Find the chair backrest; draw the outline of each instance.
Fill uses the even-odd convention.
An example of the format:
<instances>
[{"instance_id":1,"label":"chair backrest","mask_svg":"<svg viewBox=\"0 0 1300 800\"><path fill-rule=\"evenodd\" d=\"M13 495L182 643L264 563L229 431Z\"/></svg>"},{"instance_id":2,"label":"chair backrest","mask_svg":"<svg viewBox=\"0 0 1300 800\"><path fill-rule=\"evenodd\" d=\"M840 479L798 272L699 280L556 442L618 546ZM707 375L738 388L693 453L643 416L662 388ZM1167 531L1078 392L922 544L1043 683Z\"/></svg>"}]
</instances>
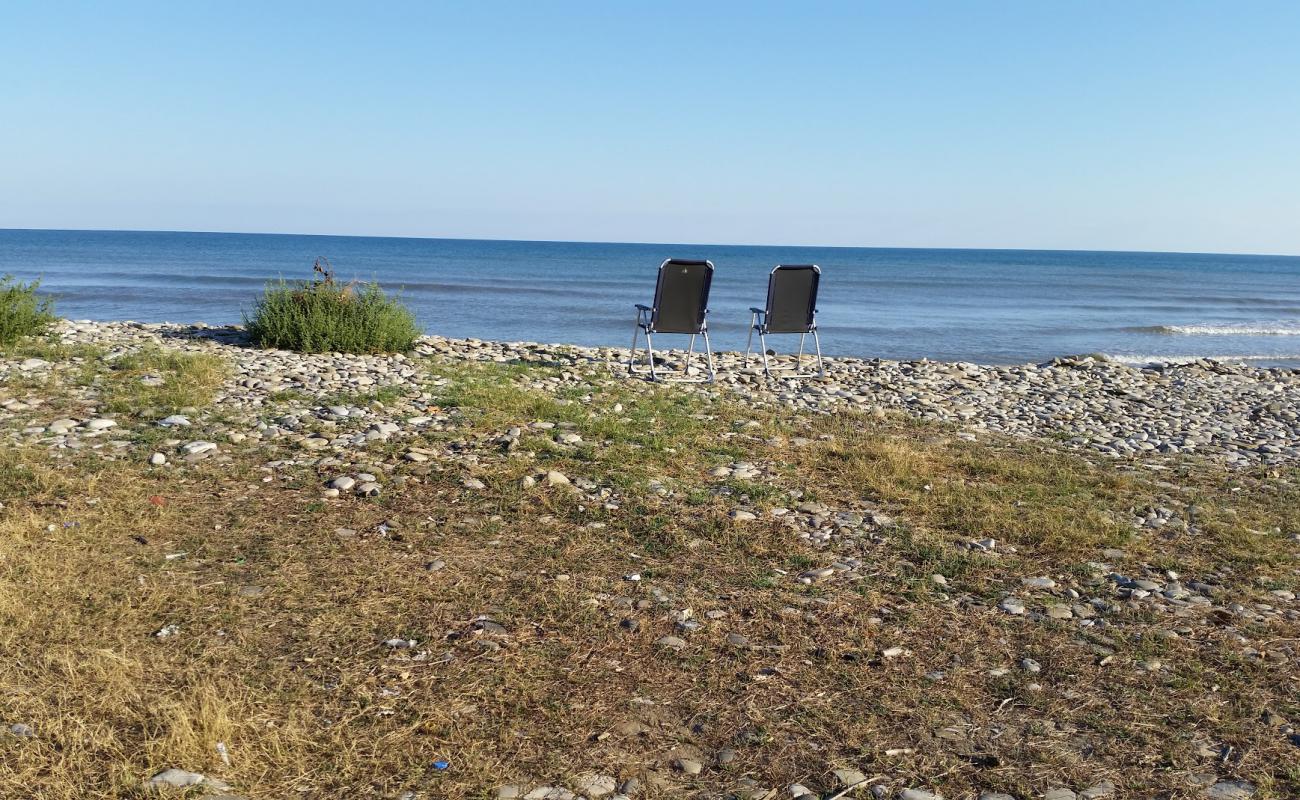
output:
<instances>
[{"instance_id":1,"label":"chair backrest","mask_svg":"<svg viewBox=\"0 0 1300 800\"><path fill-rule=\"evenodd\" d=\"M811 330L814 324L820 272L818 265L778 265L771 271L766 308L766 328L769 333L805 333Z\"/></svg>"},{"instance_id":2,"label":"chair backrest","mask_svg":"<svg viewBox=\"0 0 1300 800\"><path fill-rule=\"evenodd\" d=\"M652 321L655 332L696 334L703 329L714 267L710 261L668 259L661 264L656 288Z\"/></svg>"}]
</instances>

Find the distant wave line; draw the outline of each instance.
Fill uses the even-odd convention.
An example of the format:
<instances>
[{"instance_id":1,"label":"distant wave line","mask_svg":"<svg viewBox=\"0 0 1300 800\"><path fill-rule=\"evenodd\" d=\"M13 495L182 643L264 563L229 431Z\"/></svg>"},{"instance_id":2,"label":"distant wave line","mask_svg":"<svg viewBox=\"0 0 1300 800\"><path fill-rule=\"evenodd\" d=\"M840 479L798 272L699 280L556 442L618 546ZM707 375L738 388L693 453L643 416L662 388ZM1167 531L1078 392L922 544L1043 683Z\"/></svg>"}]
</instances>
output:
<instances>
[{"instance_id":1,"label":"distant wave line","mask_svg":"<svg viewBox=\"0 0 1300 800\"><path fill-rule=\"evenodd\" d=\"M1300 325L1279 324L1226 324L1138 326L1124 329L1130 332L1151 333L1166 335L1205 336L1300 336Z\"/></svg>"},{"instance_id":2,"label":"distant wave line","mask_svg":"<svg viewBox=\"0 0 1300 800\"><path fill-rule=\"evenodd\" d=\"M1142 365L1154 363L1170 363L1179 364L1205 360L1229 363L1242 362L1269 361L1274 362L1300 362L1300 353L1292 354L1262 355L1160 355L1140 354L1136 355L1103 353L1106 358L1117 363L1132 365Z\"/></svg>"}]
</instances>

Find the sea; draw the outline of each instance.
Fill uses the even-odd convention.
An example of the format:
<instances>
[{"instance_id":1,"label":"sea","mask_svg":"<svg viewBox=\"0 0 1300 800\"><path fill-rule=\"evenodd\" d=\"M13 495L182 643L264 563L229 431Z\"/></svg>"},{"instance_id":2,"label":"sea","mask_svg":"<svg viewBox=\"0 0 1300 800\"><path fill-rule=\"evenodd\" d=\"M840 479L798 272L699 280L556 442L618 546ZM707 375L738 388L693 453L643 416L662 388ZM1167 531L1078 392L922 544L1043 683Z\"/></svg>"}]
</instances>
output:
<instances>
[{"instance_id":1,"label":"sea","mask_svg":"<svg viewBox=\"0 0 1300 800\"><path fill-rule=\"evenodd\" d=\"M315 260L326 257L340 280L374 281L402 298L430 334L495 340L626 346L631 342L635 304L651 302L658 266L666 257L709 259L716 267L708 320L715 350L745 349L751 306L763 304L769 271L777 264L818 264L822 273L817 319L824 353L871 358L1007 363L1042 362L1061 355L1100 353L1133 364L1182 361L1203 357L1300 369L1300 257L1190 253L873 248L522 241L220 233L0 229L0 273L40 282L40 290L54 297L58 315L73 319L240 323L269 281L310 279ZM773 337L768 344L778 350L797 346L797 337ZM672 346L674 337L660 337L656 346Z\"/></svg>"}]
</instances>

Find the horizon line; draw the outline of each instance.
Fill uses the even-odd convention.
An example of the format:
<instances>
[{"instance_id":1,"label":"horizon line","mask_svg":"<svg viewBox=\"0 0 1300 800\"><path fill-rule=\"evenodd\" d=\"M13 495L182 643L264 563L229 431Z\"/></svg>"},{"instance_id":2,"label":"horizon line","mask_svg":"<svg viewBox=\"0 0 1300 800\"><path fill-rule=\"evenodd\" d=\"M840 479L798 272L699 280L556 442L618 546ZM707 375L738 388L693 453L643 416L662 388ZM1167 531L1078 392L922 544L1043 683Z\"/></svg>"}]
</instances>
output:
<instances>
[{"instance_id":1,"label":"horizon line","mask_svg":"<svg viewBox=\"0 0 1300 800\"><path fill-rule=\"evenodd\" d=\"M335 238L364 238L383 239L554 244L618 244L644 246L685 247L739 247L873 250L917 250L1007 252L1153 254L1235 256L1281 258L1300 258L1300 254L1264 252L1229 252L1190 250L1142 250L1126 249L995 247L952 246L936 247L871 245L780 244L704 242L663 242L651 241L544 239L521 239L501 237L483 237L330 233L311 233L275 231L190 230L174 229L19 227L14 228L0 227L0 232L119 233L144 233L249 236L281 236Z\"/></svg>"}]
</instances>

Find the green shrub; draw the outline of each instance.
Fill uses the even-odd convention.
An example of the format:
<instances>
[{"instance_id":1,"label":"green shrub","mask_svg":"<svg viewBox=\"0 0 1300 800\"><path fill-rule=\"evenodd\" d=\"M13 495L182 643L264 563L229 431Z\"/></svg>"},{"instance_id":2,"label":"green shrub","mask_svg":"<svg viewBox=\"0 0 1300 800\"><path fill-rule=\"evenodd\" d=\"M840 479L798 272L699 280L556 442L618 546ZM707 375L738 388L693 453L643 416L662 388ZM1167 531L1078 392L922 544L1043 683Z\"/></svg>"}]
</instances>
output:
<instances>
[{"instance_id":1,"label":"green shrub","mask_svg":"<svg viewBox=\"0 0 1300 800\"><path fill-rule=\"evenodd\" d=\"M0 346L12 345L22 337L39 335L45 332L56 318L52 311L53 302L50 298L37 295L38 281L25 284L19 282L11 275L0 276Z\"/></svg>"},{"instance_id":2,"label":"green shrub","mask_svg":"<svg viewBox=\"0 0 1300 800\"><path fill-rule=\"evenodd\" d=\"M322 269L318 263L316 272L325 278L308 282L287 283L283 280L267 286L251 315L245 315L247 330L253 342L262 347L308 352L337 352L358 353L400 352L410 350L421 331L412 313L396 299L388 298L377 284L337 284L328 269Z\"/></svg>"}]
</instances>

